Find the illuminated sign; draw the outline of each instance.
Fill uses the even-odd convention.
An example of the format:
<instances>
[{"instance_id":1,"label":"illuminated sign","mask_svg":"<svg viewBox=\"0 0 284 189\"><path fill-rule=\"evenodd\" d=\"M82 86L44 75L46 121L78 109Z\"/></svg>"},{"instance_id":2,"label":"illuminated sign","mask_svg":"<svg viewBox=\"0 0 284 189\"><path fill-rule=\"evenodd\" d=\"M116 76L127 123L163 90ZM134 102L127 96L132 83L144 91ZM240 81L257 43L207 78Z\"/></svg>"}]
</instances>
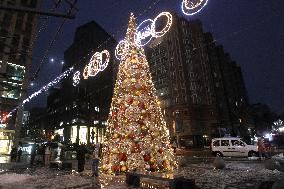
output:
<instances>
[{"instance_id":1,"label":"illuminated sign","mask_svg":"<svg viewBox=\"0 0 284 189\"><path fill-rule=\"evenodd\" d=\"M182 2L181 9L182 7L182 12L186 15L193 15L201 11L207 4L208 0L183 0Z\"/></svg>"},{"instance_id":2,"label":"illuminated sign","mask_svg":"<svg viewBox=\"0 0 284 189\"><path fill-rule=\"evenodd\" d=\"M152 38L156 38L161 37L166 33L168 32L172 24L172 15L168 12L161 12L154 20L150 19L144 20L137 28L137 32L135 37L135 41L138 46L144 46L148 44L151 40ZM157 31L156 25L159 19L163 18L161 17L166 17L167 19L167 21L165 25L162 29L161 31Z\"/></svg>"},{"instance_id":3,"label":"illuminated sign","mask_svg":"<svg viewBox=\"0 0 284 189\"><path fill-rule=\"evenodd\" d=\"M101 51L103 52L97 52L91 57L90 61L86 67L85 68L83 74L84 79L89 79L87 78L91 76L93 77L97 75L100 71L102 71L107 67L110 60L110 53L106 50ZM105 58L105 59L103 58L104 56Z\"/></svg>"}]
</instances>

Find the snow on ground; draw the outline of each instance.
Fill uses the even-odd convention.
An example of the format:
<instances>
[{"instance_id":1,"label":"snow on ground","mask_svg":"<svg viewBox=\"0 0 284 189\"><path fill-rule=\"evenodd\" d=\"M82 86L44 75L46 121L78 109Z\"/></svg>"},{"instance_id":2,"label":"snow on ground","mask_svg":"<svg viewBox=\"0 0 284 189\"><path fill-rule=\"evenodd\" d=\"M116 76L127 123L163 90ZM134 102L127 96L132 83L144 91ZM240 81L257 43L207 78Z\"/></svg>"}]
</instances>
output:
<instances>
[{"instance_id":1,"label":"snow on ground","mask_svg":"<svg viewBox=\"0 0 284 189\"><path fill-rule=\"evenodd\" d=\"M7 174L0 175L0 185L4 185L16 183L26 182L28 180L32 178L32 176L27 174L17 174L13 173L11 174L5 173Z\"/></svg>"},{"instance_id":2,"label":"snow on ground","mask_svg":"<svg viewBox=\"0 0 284 189\"><path fill-rule=\"evenodd\" d=\"M242 189L246 188L247 189L256 188L256 186L264 181L273 181L284 180L284 173L280 172L276 170L272 171L264 168L264 161L254 162L241 162L235 161L235 162L226 162L226 168L222 170L216 170L211 163L202 163L190 164L182 168L175 173L175 176L183 176L187 178L194 179L198 188L210 189L235 189L237 188ZM125 175L116 176L100 175L99 179L95 178L89 176L90 170L85 171L83 174L73 173L45 168L31 168L20 171L20 174L5 172L7 173L0 173L0 189L14 189L23 188L27 189L48 188L52 189L55 188L85 188L124 189L128 188L125 183ZM167 182L159 181L151 179L140 179L145 185L149 184L157 186L156 188L163 189L168 187Z\"/></svg>"},{"instance_id":3,"label":"snow on ground","mask_svg":"<svg viewBox=\"0 0 284 189\"><path fill-rule=\"evenodd\" d=\"M218 189L227 188L240 188L238 189L247 188L255 188L256 185L258 185L264 181L276 181L284 179L284 173L280 172L276 170L273 171L265 169L263 163L246 163L232 162L226 164L226 169L218 170L214 169L213 165L209 164L198 164L183 168L178 175L182 175L187 178L191 178L195 179L196 185L200 188L214 188Z\"/></svg>"},{"instance_id":4,"label":"snow on ground","mask_svg":"<svg viewBox=\"0 0 284 189\"><path fill-rule=\"evenodd\" d=\"M4 174L0 174L0 189L18 189L22 188L26 189L49 188L47 189L64 188L100 188L98 184L98 180L91 177L83 177L76 173L71 173L62 171L54 170L46 168L39 168L35 169L28 169L21 174L9 173ZM1 182L5 179L8 182ZM18 182L12 182L16 180Z\"/></svg>"},{"instance_id":5,"label":"snow on ground","mask_svg":"<svg viewBox=\"0 0 284 189\"><path fill-rule=\"evenodd\" d=\"M280 172L276 170L273 171L265 169L263 163L248 162L246 163L235 162L231 162L226 164L226 169L220 170L215 170L212 164L206 164L202 163L198 164L192 164L181 169L174 175L179 176L184 176L185 178L194 179L198 188L203 189L254 189L258 187L262 182L267 181L279 181L284 180L284 173ZM121 176L113 179L113 184L109 180L104 187L106 189L114 189L118 188L123 189L127 189L127 187L123 181L126 178ZM159 185L164 187L156 187L164 189L168 187L167 183L163 181L158 181L147 179L141 179L141 182L151 183L154 187Z\"/></svg>"}]
</instances>

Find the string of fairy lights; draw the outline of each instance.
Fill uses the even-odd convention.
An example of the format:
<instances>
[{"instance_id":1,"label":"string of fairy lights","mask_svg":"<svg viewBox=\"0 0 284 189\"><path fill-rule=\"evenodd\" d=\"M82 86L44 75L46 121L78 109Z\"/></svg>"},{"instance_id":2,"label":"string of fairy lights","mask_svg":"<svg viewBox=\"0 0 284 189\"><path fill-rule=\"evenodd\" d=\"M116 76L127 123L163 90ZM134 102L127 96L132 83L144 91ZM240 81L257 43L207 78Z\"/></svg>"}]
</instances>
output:
<instances>
[{"instance_id":1,"label":"string of fairy lights","mask_svg":"<svg viewBox=\"0 0 284 189\"><path fill-rule=\"evenodd\" d=\"M120 34L127 25L124 26L119 29L119 30L105 40L105 41L98 45L99 46L95 49L99 49L105 44L106 44L115 37L115 36ZM14 112L22 105L22 102L17 106L12 109L9 113L2 117L0 117L0 123L3 123L5 119L6 120L11 117ZM154 0L153 3L146 8L140 13L139 12L139 17L143 15L149 11L158 4L161 0ZM94 54L95 50L94 50L87 54L79 60L77 64L74 65L74 68L77 65L81 64L83 62L92 54ZM31 98L30 97L30 96L34 96L33 99L35 96L35 94L37 94L36 97L37 96L41 93L34 92L34 93L30 95L27 99ZM77 81L75 83L79 81L81 79L77 79ZM59 80L57 83L58 83L61 81ZM61 75L57 77L57 78L61 76L62 74ZM73 81L73 86L74 84L74 80ZM70 74L69 72L68 76ZM49 82L52 83L52 82L53 81ZM43 92L43 90L40 91ZM72 71L74 71L73 69ZM74 78L74 74L73 77Z\"/></svg>"},{"instance_id":2,"label":"string of fairy lights","mask_svg":"<svg viewBox=\"0 0 284 189\"><path fill-rule=\"evenodd\" d=\"M193 15L198 13L208 4L208 0L182 0L181 7L182 11L185 15ZM247 30L250 29L255 26L271 19L273 17L260 21L262 22L256 23L255 23L247 27L241 29L223 37L218 39L214 39L211 43L202 45L202 46L193 49L194 51L205 46L211 45L211 44L216 42L229 36L235 35ZM101 48L101 46L105 44L109 41L111 40L122 31L125 26L122 27L113 34L107 39L105 41L98 45L97 49ZM76 71L77 74L73 74L73 86L77 86L79 84L80 80L80 72ZM157 0L155 1L154 1L152 5L151 5L139 14L138 13L138 17L142 16L144 14L151 9L162 0ZM16 111L19 106L17 106L7 114L3 117L0 117L0 123L1 123L8 118L12 116L12 113ZM82 62L92 54L96 50L93 50L80 59L78 63L79 64ZM35 92L35 94L31 94L27 99L31 98L29 97L31 96L35 97L39 95L39 93ZM275 16L280 16L283 14L279 14ZM60 83L60 80L57 82L56 83ZM117 54L116 55L117 58L121 55L117 56ZM189 14L188 13L191 11L191 13ZM124 41L120 41L120 43L122 42ZM61 76L61 75L57 77L57 78ZM44 90L40 90L38 91L42 91ZM70 74L69 72L68 77ZM72 72L74 71L73 69Z\"/></svg>"},{"instance_id":3,"label":"string of fairy lights","mask_svg":"<svg viewBox=\"0 0 284 189\"><path fill-rule=\"evenodd\" d=\"M172 17L170 13L166 12L161 12L154 20L148 19L142 22L138 27L139 30L147 21L149 25L145 27L139 32L138 31L137 35L136 41L139 46L145 46L153 37L155 38L160 37L166 33L169 29L172 23ZM90 61L85 68L83 74L84 79L86 79L90 76L94 77L101 71L103 71L107 66L110 58L109 53L106 49L102 53L95 53L92 57ZM21 103L20 102L20 107L27 103L32 99L36 97L43 92L45 92L51 87L58 83L64 78L70 75L74 71L72 67L67 70L59 76L37 91L32 94ZM155 31L155 23L161 16L166 16L168 20L166 25L164 29L158 32ZM197 1L195 6L187 0L183 0L182 4L184 4L186 9L190 10L194 8L195 9L201 5L204 0ZM78 86L80 79L80 72L76 71L73 77L73 86ZM116 52L117 59L120 56L117 50L119 48L122 46L122 52L128 45L122 40L118 45ZM7 117L1 118L1 122L8 117L12 116L12 113L16 111L19 106L16 106L12 111L7 114ZM141 16L153 7L151 4L150 6L138 15ZM106 56L105 62L103 62L102 54L105 54ZM145 43L141 42L146 38L151 38ZM108 38L105 42L98 46L98 49L103 44L112 38ZM154 6L161 0L158 0L153 3ZM200 10L206 5L208 0L206 2L204 6L200 7ZM85 56L82 60L90 55L90 53ZM121 32L119 30L117 33ZM183 12L185 13L182 7Z\"/></svg>"}]
</instances>

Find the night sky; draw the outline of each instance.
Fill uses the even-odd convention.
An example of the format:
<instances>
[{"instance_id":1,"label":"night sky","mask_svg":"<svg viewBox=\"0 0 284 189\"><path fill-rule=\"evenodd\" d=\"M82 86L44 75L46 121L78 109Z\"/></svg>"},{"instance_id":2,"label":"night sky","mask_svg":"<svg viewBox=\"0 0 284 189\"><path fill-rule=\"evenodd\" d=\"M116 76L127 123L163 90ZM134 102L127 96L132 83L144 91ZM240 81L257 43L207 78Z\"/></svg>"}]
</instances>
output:
<instances>
[{"instance_id":1,"label":"night sky","mask_svg":"<svg viewBox=\"0 0 284 189\"><path fill-rule=\"evenodd\" d=\"M34 91L46 84L61 73L63 57L64 51L72 44L75 31L77 27L93 20L102 26L109 34L113 35L118 40L123 39L125 34L130 12L133 12L138 18L138 23L148 18L153 18L163 11L173 11L189 20L198 19L202 20L204 32L212 32L217 44L223 45L226 52L230 53L231 57L241 66L250 103L267 103L275 113L284 112L284 48L284 0L209 0L207 5L201 12L194 16L187 16L182 14L181 7L181 0L78 0L77 7L79 10L76 14L76 18L72 20L67 20L59 37L56 41L48 55L49 59L45 60L38 77L33 81L33 85L29 91ZM36 70L47 46L55 33L63 18L48 18L47 25L40 33L34 49L34 60L31 74ZM28 103L27 108L46 105L44 94ZM52 1L45 1L42 7L45 11L53 8ZM63 3L59 10L62 12L69 7ZM44 19L41 17L39 27ZM50 58L54 58L54 62L49 61Z\"/></svg>"}]
</instances>

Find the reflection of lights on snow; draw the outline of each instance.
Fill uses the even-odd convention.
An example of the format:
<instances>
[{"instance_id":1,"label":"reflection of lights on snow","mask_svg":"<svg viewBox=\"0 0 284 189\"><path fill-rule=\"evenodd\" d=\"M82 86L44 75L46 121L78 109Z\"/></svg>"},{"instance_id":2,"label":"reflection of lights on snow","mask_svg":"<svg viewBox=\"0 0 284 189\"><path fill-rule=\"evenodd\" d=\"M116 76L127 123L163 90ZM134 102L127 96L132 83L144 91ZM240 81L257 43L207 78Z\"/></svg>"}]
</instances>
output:
<instances>
[{"instance_id":1,"label":"reflection of lights on snow","mask_svg":"<svg viewBox=\"0 0 284 189\"><path fill-rule=\"evenodd\" d=\"M196 1L190 0L183 0L182 3L181 7L182 11L185 15L193 15L198 13L207 5L208 1L209 0L194 0Z\"/></svg>"}]
</instances>

